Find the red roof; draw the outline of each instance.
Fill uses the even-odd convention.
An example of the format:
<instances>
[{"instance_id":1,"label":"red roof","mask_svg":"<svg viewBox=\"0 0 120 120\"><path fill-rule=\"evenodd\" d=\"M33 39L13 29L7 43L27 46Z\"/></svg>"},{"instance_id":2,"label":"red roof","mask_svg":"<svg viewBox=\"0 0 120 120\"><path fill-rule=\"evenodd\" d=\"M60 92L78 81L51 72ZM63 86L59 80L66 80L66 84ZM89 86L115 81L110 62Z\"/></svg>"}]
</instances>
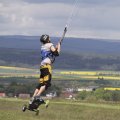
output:
<instances>
[{"instance_id":1,"label":"red roof","mask_svg":"<svg viewBox=\"0 0 120 120\"><path fill-rule=\"evenodd\" d=\"M4 93L0 93L0 97L5 97L7 95Z\"/></svg>"}]
</instances>

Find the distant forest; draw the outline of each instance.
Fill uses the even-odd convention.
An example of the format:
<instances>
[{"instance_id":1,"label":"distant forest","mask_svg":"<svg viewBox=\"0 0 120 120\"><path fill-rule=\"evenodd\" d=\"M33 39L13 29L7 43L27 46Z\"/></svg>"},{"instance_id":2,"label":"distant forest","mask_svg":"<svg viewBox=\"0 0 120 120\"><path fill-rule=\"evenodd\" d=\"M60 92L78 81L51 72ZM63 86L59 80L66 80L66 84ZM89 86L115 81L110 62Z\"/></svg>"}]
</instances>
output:
<instances>
[{"instance_id":1,"label":"distant forest","mask_svg":"<svg viewBox=\"0 0 120 120\"><path fill-rule=\"evenodd\" d=\"M119 55L115 55L95 54L82 53L76 54L65 52L61 52L59 57L56 58L56 62L54 64L54 68L57 69L65 69L88 70L116 70L116 71L120 70L120 57ZM36 68L37 67L38 69L41 60L40 55L40 50L23 49L9 48L0 48L0 65L11 66Z\"/></svg>"}]
</instances>

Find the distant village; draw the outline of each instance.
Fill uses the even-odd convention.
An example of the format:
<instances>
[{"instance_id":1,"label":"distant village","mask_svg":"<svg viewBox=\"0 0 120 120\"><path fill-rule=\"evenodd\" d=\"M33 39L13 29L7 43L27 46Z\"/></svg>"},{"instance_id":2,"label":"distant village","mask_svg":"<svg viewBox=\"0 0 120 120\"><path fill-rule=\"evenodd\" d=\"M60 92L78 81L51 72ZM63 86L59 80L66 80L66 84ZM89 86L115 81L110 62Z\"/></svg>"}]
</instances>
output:
<instances>
[{"instance_id":1,"label":"distant village","mask_svg":"<svg viewBox=\"0 0 120 120\"><path fill-rule=\"evenodd\" d=\"M87 87L83 87L74 89L72 88L65 88L61 93L59 97L66 99L75 99L76 96L78 92L86 91L91 92L89 91L94 91L98 88L100 87L98 86L89 86ZM16 96L17 95L13 96L12 94L6 95L6 93L2 92L0 92L0 98L9 97L19 98L23 99L27 99L31 97L29 93L25 94L27 93L20 93ZM55 91L48 93L44 96L41 96L47 99L51 99L57 97L58 97L57 92Z\"/></svg>"}]
</instances>

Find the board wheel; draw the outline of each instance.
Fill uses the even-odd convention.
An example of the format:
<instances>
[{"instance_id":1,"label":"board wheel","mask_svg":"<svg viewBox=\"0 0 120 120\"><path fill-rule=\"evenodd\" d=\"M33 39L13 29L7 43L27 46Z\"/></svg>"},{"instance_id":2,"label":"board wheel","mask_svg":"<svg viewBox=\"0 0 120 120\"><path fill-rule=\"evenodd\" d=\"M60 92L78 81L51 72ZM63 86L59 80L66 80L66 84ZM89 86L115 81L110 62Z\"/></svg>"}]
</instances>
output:
<instances>
[{"instance_id":1,"label":"board wheel","mask_svg":"<svg viewBox=\"0 0 120 120\"><path fill-rule=\"evenodd\" d=\"M25 112L27 108L27 105L25 105L22 107L22 111Z\"/></svg>"}]
</instances>

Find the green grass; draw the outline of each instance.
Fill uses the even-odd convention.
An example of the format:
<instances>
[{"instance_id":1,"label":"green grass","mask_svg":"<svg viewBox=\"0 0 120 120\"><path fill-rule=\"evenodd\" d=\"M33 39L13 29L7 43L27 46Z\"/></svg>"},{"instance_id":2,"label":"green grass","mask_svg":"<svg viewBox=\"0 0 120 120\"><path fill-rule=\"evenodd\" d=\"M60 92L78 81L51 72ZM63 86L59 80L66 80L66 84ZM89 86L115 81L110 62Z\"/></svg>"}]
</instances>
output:
<instances>
[{"instance_id":1,"label":"green grass","mask_svg":"<svg viewBox=\"0 0 120 120\"><path fill-rule=\"evenodd\" d=\"M119 120L120 116L120 109L119 104L112 104L112 105L108 103L108 104L87 103L74 102L66 101L55 101L51 100L50 105L47 109L46 109L44 105L40 106L40 112L38 116L36 116L34 112L29 111L23 112L21 111L22 107L22 105L28 102L28 101L21 100L5 99L0 99L0 120Z\"/></svg>"}]
</instances>

